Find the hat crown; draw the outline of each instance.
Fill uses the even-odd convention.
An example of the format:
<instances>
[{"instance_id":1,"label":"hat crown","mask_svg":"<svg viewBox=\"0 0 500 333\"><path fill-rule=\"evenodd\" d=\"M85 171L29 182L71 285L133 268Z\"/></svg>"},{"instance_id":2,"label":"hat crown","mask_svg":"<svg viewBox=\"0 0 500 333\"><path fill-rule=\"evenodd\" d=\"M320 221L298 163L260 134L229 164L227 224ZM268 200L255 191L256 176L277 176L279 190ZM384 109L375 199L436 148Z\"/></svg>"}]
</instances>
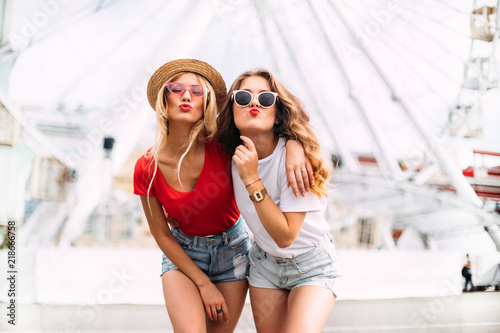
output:
<instances>
[{"instance_id":1,"label":"hat crown","mask_svg":"<svg viewBox=\"0 0 500 333\"><path fill-rule=\"evenodd\" d=\"M226 95L226 85L220 73L213 67L207 63L196 59L178 59L166 63L157 69L153 74L149 81L147 89L148 100L154 111L155 109L158 94L162 86L171 78L175 75L182 72L188 72L200 75L207 79L214 90L218 108L220 108Z\"/></svg>"}]
</instances>

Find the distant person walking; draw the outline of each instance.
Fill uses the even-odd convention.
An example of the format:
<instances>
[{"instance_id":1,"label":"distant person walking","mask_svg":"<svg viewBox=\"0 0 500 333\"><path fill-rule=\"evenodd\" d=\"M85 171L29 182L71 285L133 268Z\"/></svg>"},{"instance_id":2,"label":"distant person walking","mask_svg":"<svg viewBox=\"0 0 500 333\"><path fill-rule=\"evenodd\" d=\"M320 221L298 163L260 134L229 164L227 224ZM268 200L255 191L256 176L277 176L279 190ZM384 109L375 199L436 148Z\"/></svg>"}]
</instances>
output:
<instances>
[{"instance_id":1,"label":"distant person walking","mask_svg":"<svg viewBox=\"0 0 500 333\"><path fill-rule=\"evenodd\" d=\"M465 285L463 291L463 292L467 292L468 287L469 283L471 287L469 291L474 291L474 286L472 282L471 263L469 258L469 254L466 254L467 261L463 267L462 270L462 275L465 279Z\"/></svg>"}]
</instances>

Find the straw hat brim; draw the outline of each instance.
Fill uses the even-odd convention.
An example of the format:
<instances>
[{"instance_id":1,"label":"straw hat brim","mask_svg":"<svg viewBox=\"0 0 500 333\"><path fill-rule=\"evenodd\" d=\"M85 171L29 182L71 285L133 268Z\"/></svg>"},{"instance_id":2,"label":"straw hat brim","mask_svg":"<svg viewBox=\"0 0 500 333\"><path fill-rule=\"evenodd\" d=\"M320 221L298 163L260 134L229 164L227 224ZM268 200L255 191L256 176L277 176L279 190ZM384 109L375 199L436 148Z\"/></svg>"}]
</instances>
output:
<instances>
[{"instance_id":1,"label":"straw hat brim","mask_svg":"<svg viewBox=\"0 0 500 333\"><path fill-rule=\"evenodd\" d=\"M181 72L190 72L198 74L202 76L208 80L214 89L218 108L220 109L226 95L226 85L220 73L213 67L207 63L196 59L178 59L166 63L156 70L149 81L147 88L147 92L148 100L154 111L157 99L158 93L167 80L173 76Z\"/></svg>"}]
</instances>

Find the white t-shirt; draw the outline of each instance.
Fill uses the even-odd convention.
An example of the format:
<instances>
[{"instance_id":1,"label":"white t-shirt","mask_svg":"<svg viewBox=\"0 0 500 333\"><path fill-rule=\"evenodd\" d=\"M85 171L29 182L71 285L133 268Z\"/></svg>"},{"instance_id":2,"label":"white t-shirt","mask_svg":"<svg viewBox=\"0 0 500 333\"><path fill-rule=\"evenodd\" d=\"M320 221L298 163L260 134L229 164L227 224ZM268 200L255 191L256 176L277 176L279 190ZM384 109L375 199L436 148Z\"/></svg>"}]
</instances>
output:
<instances>
[{"instance_id":1,"label":"white t-shirt","mask_svg":"<svg viewBox=\"0 0 500 333\"><path fill-rule=\"evenodd\" d=\"M281 137L272 155L258 161L258 173L271 198L282 212L307 212L304 222L298 236L291 246L284 248L279 248L260 222L258 215L245 187L239 176L236 165L232 161L232 176L236 202L241 213L254 237L254 241L265 251L273 256L291 258L307 252L316 247L319 242L331 230L323 217L327 201L325 196L320 197L309 191L305 197L295 197L291 187L287 188L286 171L285 167L286 141Z\"/></svg>"}]
</instances>

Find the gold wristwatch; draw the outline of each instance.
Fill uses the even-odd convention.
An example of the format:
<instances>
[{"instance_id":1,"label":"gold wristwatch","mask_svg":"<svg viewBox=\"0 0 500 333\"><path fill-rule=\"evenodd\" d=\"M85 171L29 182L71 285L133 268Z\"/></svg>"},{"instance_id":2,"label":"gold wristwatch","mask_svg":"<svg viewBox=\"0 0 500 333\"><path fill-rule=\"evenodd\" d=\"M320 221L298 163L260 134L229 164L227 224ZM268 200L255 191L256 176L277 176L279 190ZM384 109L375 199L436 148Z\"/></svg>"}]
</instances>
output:
<instances>
[{"instance_id":1,"label":"gold wristwatch","mask_svg":"<svg viewBox=\"0 0 500 333\"><path fill-rule=\"evenodd\" d=\"M254 202L258 202L262 201L267 193L266 187L262 189L258 190L254 192L250 195L249 194L250 199Z\"/></svg>"}]
</instances>

